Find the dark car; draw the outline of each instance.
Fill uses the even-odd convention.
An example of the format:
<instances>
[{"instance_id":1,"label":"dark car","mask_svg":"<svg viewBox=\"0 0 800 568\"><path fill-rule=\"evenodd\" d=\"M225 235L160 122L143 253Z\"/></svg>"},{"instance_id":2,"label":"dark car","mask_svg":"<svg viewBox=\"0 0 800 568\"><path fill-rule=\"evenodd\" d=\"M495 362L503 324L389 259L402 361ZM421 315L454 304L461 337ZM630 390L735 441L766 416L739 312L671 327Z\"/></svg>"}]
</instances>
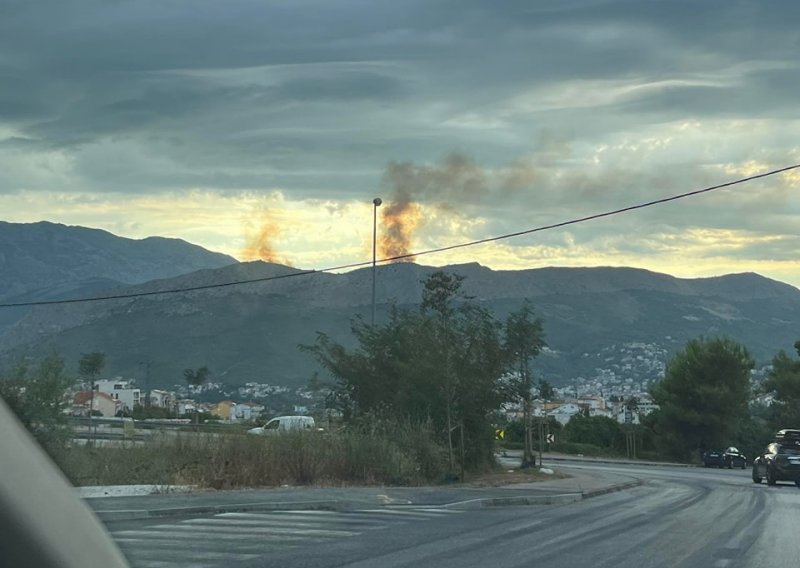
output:
<instances>
[{"instance_id":1,"label":"dark car","mask_svg":"<svg viewBox=\"0 0 800 568\"><path fill-rule=\"evenodd\" d=\"M734 467L745 469L746 465L746 458L736 447L729 447L724 450L712 450L708 451L703 454L703 463L704 467L717 467L721 468L726 467L730 469Z\"/></svg>"},{"instance_id":2,"label":"dark car","mask_svg":"<svg viewBox=\"0 0 800 568\"><path fill-rule=\"evenodd\" d=\"M755 483L761 483L762 479L766 478L768 485L774 485L779 481L792 481L800 488L800 430L781 430L776 437L776 441L769 444L762 455L758 456L753 462L752 478Z\"/></svg>"}]
</instances>

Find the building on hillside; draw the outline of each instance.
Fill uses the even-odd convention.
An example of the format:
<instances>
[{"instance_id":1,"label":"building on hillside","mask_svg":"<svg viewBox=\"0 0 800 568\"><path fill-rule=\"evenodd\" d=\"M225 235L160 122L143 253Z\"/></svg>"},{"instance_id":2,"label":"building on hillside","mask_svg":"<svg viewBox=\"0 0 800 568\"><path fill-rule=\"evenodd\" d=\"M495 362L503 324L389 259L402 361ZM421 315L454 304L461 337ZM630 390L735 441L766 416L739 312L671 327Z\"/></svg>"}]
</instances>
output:
<instances>
[{"instance_id":1,"label":"building on hillside","mask_svg":"<svg viewBox=\"0 0 800 568\"><path fill-rule=\"evenodd\" d=\"M259 419L264 410L264 406L253 402L244 402L242 403L236 403L231 419L232 421L245 422Z\"/></svg>"},{"instance_id":2,"label":"building on hillside","mask_svg":"<svg viewBox=\"0 0 800 568\"><path fill-rule=\"evenodd\" d=\"M191 399L181 399L174 401L173 406L174 411L179 415L184 415L189 413L193 413L198 409L197 405L195 401Z\"/></svg>"},{"instance_id":3,"label":"building on hillside","mask_svg":"<svg viewBox=\"0 0 800 568\"><path fill-rule=\"evenodd\" d=\"M604 410L607 408L605 399L601 396L585 396L577 399L573 401L577 404L585 405L591 410Z\"/></svg>"},{"instance_id":4,"label":"building on hillside","mask_svg":"<svg viewBox=\"0 0 800 568\"><path fill-rule=\"evenodd\" d=\"M570 402L561 405L548 412L547 415L554 418L563 425L566 425L573 416L579 413L583 409L580 405Z\"/></svg>"},{"instance_id":5,"label":"building on hillside","mask_svg":"<svg viewBox=\"0 0 800 568\"><path fill-rule=\"evenodd\" d=\"M149 405L153 407L172 409L173 405L173 394L167 391L154 389L149 392Z\"/></svg>"},{"instance_id":6,"label":"building on hillside","mask_svg":"<svg viewBox=\"0 0 800 568\"><path fill-rule=\"evenodd\" d=\"M638 402L637 407L638 414L644 417L660 407L651 399L640 398Z\"/></svg>"},{"instance_id":7,"label":"building on hillside","mask_svg":"<svg viewBox=\"0 0 800 568\"><path fill-rule=\"evenodd\" d=\"M141 403L141 393L140 389L133 387L130 381L124 380L120 377L113 379L103 379L95 382L95 390L108 394L115 400L121 401L122 409L129 411Z\"/></svg>"},{"instance_id":8,"label":"building on hillside","mask_svg":"<svg viewBox=\"0 0 800 568\"><path fill-rule=\"evenodd\" d=\"M102 392L95 392L92 398L92 391L80 391L75 394L73 398L72 409L73 415L82 416L88 416L91 407L95 414L99 414L105 417L114 417L121 408L120 403L114 399L109 394Z\"/></svg>"},{"instance_id":9,"label":"building on hillside","mask_svg":"<svg viewBox=\"0 0 800 568\"><path fill-rule=\"evenodd\" d=\"M640 424L640 413L634 410L628 409L623 407L617 410L615 416L616 421L622 424Z\"/></svg>"}]
</instances>

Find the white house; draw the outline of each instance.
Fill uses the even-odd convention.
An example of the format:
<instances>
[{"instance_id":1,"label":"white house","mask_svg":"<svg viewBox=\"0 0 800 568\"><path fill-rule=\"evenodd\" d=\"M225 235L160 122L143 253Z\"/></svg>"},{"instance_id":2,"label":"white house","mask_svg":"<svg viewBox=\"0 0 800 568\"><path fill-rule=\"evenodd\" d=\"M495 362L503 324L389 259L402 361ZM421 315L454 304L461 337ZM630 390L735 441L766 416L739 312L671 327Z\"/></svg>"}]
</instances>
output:
<instances>
[{"instance_id":1,"label":"white house","mask_svg":"<svg viewBox=\"0 0 800 568\"><path fill-rule=\"evenodd\" d=\"M73 396L73 414L78 415L88 416L90 405L93 411L105 417L113 417L119 409L120 403L107 394L102 392L95 392L93 397L91 391L80 391Z\"/></svg>"},{"instance_id":2,"label":"white house","mask_svg":"<svg viewBox=\"0 0 800 568\"><path fill-rule=\"evenodd\" d=\"M565 403L552 410L547 413L550 416L554 417L557 421L563 425L566 425L572 417L581 411L581 407L574 403Z\"/></svg>"},{"instance_id":3,"label":"white house","mask_svg":"<svg viewBox=\"0 0 800 568\"><path fill-rule=\"evenodd\" d=\"M181 399L174 402L175 411L178 415L182 415L194 412L197 408L195 401L191 399Z\"/></svg>"},{"instance_id":4,"label":"white house","mask_svg":"<svg viewBox=\"0 0 800 568\"><path fill-rule=\"evenodd\" d=\"M171 408L173 404L173 394L167 391L154 389L150 391L149 398L149 403L151 407L167 408Z\"/></svg>"},{"instance_id":5,"label":"white house","mask_svg":"<svg viewBox=\"0 0 800 568\"><path fill-rule=\"evenodd\" d=\"M118 377L114 379L103 379L95 382L95 388L98 392L102 392L108 394L115 400L119 401L124 409L131 410L136 406L140 404L141 396L140 389L133 387L130 382Z\"/></svg>"}]
</instances>

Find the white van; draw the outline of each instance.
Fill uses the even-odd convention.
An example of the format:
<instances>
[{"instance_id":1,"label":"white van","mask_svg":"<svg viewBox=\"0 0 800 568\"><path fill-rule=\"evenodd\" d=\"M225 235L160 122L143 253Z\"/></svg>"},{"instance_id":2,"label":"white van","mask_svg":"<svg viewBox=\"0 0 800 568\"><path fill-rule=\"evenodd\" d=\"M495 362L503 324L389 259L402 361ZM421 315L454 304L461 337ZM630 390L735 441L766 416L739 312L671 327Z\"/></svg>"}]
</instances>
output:
<instances>
[{"instance_id":1,"label":"white van","mask_svg":"<svg viewBox=\"0 0 800 568\"><path fill-rule=\"evenodd\" d=\"M313 417L305 416L279 416L270 420L262 427L253 428L247 431L248 434L261 435L267 435L284 432L303 430L315 430L315 422Z\"/></svg>"}]
</instances>

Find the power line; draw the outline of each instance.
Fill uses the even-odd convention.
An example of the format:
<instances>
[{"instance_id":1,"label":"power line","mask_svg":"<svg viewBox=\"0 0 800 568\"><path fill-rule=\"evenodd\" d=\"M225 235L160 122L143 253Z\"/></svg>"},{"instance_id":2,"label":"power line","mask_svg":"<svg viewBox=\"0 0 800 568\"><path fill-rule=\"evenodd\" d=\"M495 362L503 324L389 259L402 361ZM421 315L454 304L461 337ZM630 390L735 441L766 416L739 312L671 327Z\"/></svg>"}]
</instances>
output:
<instances>
[{"instance_id":1,"label":"power line","mask_svg":"<svg viewBox=\"0 0 800 568\"><path fill-rule=\"evenodd\" d=\"M377 260L378 263L384 263L438 253L508 239L612 216L694 196L768 177L800 168L800 163L749 176L712 186L621 208L524 230L447 246L389 257ZM0 308L40 306L102 301L198 291L257 283L309 275L370 266L372 261L363 261L315 270L300 270L279 275L243 280L163 290L138 292L72 299L7 303L0 303Z\"/></svg>"}]
</instances>

